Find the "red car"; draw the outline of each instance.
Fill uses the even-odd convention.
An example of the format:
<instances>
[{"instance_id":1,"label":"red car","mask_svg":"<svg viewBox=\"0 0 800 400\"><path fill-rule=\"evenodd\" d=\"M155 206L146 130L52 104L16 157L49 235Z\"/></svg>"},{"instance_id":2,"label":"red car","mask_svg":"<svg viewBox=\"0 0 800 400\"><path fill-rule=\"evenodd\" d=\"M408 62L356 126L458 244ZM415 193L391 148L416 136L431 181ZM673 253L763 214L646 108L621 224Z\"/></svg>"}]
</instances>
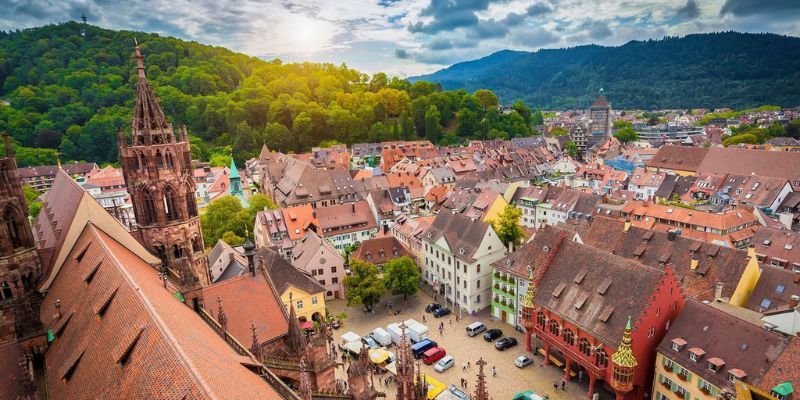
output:
<instances>
[{"instance_id":1,"label":"red car","mask_svg":"<svg viewBox=\"0 0 800 400\"><path fill-rule=\"evenodd\" d=\"M446 349L439 347L435 347L426 351L423 356L423 362L427 365L431 365L443 358L446 354Z\"/></svg>"}]
</instances>

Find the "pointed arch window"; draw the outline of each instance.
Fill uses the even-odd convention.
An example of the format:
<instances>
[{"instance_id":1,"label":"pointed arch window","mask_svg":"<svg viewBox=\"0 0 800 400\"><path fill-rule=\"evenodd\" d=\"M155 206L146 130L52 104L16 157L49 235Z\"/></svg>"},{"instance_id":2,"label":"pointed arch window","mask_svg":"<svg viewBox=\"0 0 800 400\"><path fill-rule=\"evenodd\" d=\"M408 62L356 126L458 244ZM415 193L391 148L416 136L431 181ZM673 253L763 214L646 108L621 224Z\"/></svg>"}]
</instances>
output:
<instances>
[{"instance_id":1,"label":"pointed arch window","mask_svg":"<svg viewBox=\"0 0 800 400\"><path fill-rule=\"evenodd\" d=\"M174 168L174 159L171 151L165 151L165 163L167 168L170 169Z\"/></svg>"},{"instance_id":2,"label":"pointed arch window","mask_svg":"<svg viewBox=\"0 0 800 400\"><path fill-rule=\"evenodd\" d=\"M575 337L571 329L565 329L563 333L563 339L565 343L571 346L575 346Z\"/></svg>"},{"instance_id":3,"label":"pointed arch window","mask_svg":"<svg viewBox=\"0 0 800 400\"><path fill-rule=\"evenodd\" d=\"M194 189L191 185L187 187L186 192L185 199L189 216L189 217L193 217L197 216L197 208Z\"/></svg>"},{"instance_id":4,"label":"pointed arch window","mask_svg":"<svg viewBox=\"0 0 800 400\"><path fill-rule=\"evenodd\" d=\"M0 301L4 300L8 300L12 298L13 294L10 286L8 282L6 281L1 281L0 284Z\"/></svg>"},{"instance_id":5,"label":"pointed arch window","mask_svg":"<svg viewBox=\"0 0 800 400\"><path fill-rule=\"evenodd\" d=\"M192 250L195 253L203 250L202 247L201 241L199 236L196 236L191 240Z\"/></svg>"},{"instance_id":6,"label":"pointed arch window","mask_svg":"<svg viewBox=\"0 0 800 400\"><path fill-rule=\"evenodd\" d=\"M182 246L178 244L174 244L173 247L173 255L175 259L179 259L183 257L184 255L183 246Z\"/></svg>"},{"instance_id":7,"label":"pointed arch window","mask_svg":"<svg viewBox=\"0 0 800 400\"><path fill-rule=\"evenodd\" d=\"M142 201L142 217L144 225L148 225L153 223L156 221L155 204L154 199L151 193L147 189L143 190L141 195Z\"/></svg>"},{"instance_id":8,"label":"pointed arch window","mask_svg":"<svg viewBox=\"0 0 800 400\"><path fill-rule=\"evenodd\" d=\"M588 356L591 355L592 347L588 339L584 338L580 338L579 341L579 346L580 352Z\"/></svg>"},{"instance_id":9,"label":"pointed arch window","mask_svg":"<svg viewBox=\"0 0 800 400\"><path fill-rule=\"evenodd\" d=\"M23 247L25 244L25 224L19 212L10 206L7 206L4 212L3 218L13 250Z\"/></svg>"},{"instance_id":10,"label":"pointed arch window","mask_svg":"<svg viewBox=\"0 0 800 400\"><path fill-rule=\"evenodd\" d=\"M1 183L3 187L10 185L9 172L7 167L4 163L0 169L0 185Z\"/></svg>"},{"instance_id":11,"label":"pointed arch window","mask_svg":"<svg viewBox=\"0 0 800 400\"><path fill-rule=\"evenodd\" d=\"M164 197L163 197L167 221L173 221L179 219L178 203L178 199L177 195L172 187L167 186L164 190Z\"/></svg>"},{"instance_id":12,"label":"pointed arch window","mask_svg":"<svg viewBox=\"0 0 800 400\"><path fill-rule=\"evenodd\" d=\"M156 165L159 170L164 168L164 160L163 155L160 150L157 150L155 154L156 161Z\"/></svg>"},{"instance_id":13,"label":"pointed arch window","mask_svg":"<svg viewBox=\"0 0 800 400\"><path fill-rule=\"evenodd\" d=\"M143 153L141 152L137 152L138 168L139 171L145 171L147 168L147 162L145 157Z\"/></svg>"}]
</instances>

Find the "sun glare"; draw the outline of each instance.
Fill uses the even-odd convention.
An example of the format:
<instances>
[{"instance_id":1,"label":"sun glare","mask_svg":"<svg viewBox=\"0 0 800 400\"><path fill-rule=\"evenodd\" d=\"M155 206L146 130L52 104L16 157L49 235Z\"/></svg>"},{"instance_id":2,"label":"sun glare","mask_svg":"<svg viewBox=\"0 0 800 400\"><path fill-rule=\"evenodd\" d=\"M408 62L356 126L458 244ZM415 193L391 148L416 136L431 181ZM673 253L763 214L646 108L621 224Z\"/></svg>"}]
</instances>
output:
<instances>
[{"instance_id":1,"label":"sun glare","mask_svg":"<svg viewBox=\"0 0 800 400\"><path fill-rule=\"evenodd\" d=\"M289 48L287 50L298 53L312 53L322 50L324 46L328 44L335 32L334 26L326 21L317 20L301 15L295 15L285 21L284 39Z\"/></svg>"}]
</instances>

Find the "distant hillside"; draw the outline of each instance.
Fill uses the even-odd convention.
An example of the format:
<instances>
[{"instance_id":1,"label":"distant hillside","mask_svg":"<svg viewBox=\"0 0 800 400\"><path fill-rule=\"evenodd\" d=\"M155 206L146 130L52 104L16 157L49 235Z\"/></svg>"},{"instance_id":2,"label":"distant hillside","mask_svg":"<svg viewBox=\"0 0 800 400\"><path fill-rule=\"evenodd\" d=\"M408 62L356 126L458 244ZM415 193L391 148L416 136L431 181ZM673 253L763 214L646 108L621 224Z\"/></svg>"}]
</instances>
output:
<instances>
[{"instance_id":1,"label":"distant hillside","mask_svg":"<svg viewBox=\"0 0 800 400\"><path fill-rule=\"evenodd\" d=\"M505 104L521 98L530 106L551 109L586 108L602 86L614 108L640 108L645 109L711 107L747 108L765 104L775 104L792 107L800 105L800 38L771 34L726 33L696 34L678 38L672 37L659 40L633 41L618 47L606 47L593 45L564 49L547 49L534 52L501 51L480 59L457 64L429 75L411 78L441 83L446 89L466 88L469 92L483 87L494 91Z\"/></svg>"}]
</instances>

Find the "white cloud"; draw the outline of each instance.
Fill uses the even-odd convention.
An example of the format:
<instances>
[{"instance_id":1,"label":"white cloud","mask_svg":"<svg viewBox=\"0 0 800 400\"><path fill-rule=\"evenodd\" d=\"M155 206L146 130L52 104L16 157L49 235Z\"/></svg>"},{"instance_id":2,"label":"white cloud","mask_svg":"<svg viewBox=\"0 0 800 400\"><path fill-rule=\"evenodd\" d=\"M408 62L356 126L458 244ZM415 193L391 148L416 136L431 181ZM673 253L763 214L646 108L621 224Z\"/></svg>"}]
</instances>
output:
<instances>
[{"instance_id":1,"label":"white cloud","mask_svg":"<svg viewBox=\"0 0 800 400\"><path fill-rule=\"evenodd\" d=\"M748 13L757 0L608 0L600 2L585 0L463 0L454 3L426 0L234 0L150 0L146 2L113 2L105 0L0 0L0 29L17 29L77 19L85 12L90 23L109 28L144 30L226 47L255 56L287 58L291 61L316 60L347 64L367 72L385 71L401 75L426 73L453 62L477 58L502 49L533 50L543 47L573 46L591 42L617 46L630 40L718 30L768 31L797 35L800 31L796 6L783 6L797 0L763 0L773 6L757 8L758 14ZM678 13L688 5L697 5L697 11ZM770 10L780 10L780 15L770 14ZM720 13L726 3L728 12ZM408 29L415 24L419 29Z\"/></svg>"}]
</instances>

